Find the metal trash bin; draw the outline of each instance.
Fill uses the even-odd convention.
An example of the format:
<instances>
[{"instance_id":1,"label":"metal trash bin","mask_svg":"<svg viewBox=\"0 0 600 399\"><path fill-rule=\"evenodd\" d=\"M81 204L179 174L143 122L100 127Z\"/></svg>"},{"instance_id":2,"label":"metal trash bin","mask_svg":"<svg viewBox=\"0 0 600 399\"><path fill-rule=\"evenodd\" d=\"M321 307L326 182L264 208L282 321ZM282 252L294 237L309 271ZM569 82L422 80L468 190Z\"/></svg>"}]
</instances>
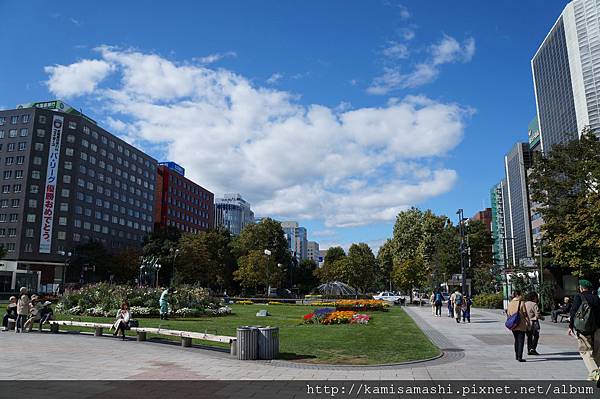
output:
<instances>
[{"instance_id":1,"label":"metal trash bin","mask_svg":"<svg viewBox=\"0 0 600 399\"><path fill-rule=\"evenodd\" d=\"M259 359L266 360L271 360L277 358L279 353L279 327L264 327L262 328L258 328L259 335L258 338L258 345Z\"/></svg>"},{"instance_id":2,"label":"metal trash bin","mask_svg":"<svg viewBox=\"0 0 600 399\"><path fill-rule=\"evenodd\" d=\"M237 328L236 334L237 340L236 339L237 349L237 356L238 360L256 360L258 357L258 339L259 333L258 328L254 327L245 326Z\"/></svg>"}]
</instances>

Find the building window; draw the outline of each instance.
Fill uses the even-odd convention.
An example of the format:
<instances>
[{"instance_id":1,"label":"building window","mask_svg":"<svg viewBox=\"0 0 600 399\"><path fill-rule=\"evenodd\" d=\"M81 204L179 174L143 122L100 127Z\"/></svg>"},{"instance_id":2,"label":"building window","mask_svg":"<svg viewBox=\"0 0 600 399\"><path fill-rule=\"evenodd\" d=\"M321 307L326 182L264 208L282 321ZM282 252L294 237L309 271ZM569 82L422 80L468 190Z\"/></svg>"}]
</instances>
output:
<instances>
[{"instance_id":1,"label":"building window","mask_svg":"<svg viewBox=\"0 0 600 399\"><path fill-rule=\"evenodd\" d=\"M6 138L5 137L5 132L4 130L0 130L0 139Z\"/></svg>"},{"instance_id":2,"label":"building window","mask_svg":"<svg viewBox=\"0 0 600 399\"><path fill-rule=\"evenodd\" d=\"M37 200L34 199L30 199L28 202L28 206L31 208L37 208Z\"/></svg>"},{"instance_id":3,"label":"building window","mask_svg":"<svg viewBox=\"0 0 600 399\"><path fill-rule=\"evenodd\" d=\"M34 149L37 151L43 151L44 147L44 145L45 144L41 143L36 142L34 145Z\"/></svg>"},{"instance_id":4,"label":"building window","mask_svg":"<svg viewBox=\"0 0 600 399\"><path fill-rule=\"evenodd\" d=\"M17 129L10 129L9 132L9 136L10 138L14 138L17 137Z\"/></svg>"},{"instance_id":5,"label":"building window","mask_svg":"<svg viewBox=\"0 0 600 399\"><path fill-rule=\"evenodd\" d=\"M5 165L8 166L13 164L14 162L14 157L6 157L5 160Z\"/></svg>"},{"instance_id":6,"label":"building window","mask_svg":"<svg viewBox=\"0 0 600 399\"><path fill-rule=\"evenodd\" d=\"M79 219L75 219L74 221L74 225L76 228L80 228L81 226L81 220Z\"/></svg>"},{"instance_id":7,"label":"building window","mask_svg":"<svg viewBox=\"0 0 600 399\"><path fill-rule=\"evenodd\" d=\"M73 156L74 154L74 149L72 148L66 148L65 151L65 155L69 156Z\"/></svg>"},{"instance_id":8,"label":"building window","mask_svg":"<svg viewBox=\"0 0 600 399\"><path fill-rule=\"evenodd\" d=\"M70 161L65 161L64 164L64 169L68 170L72 170L72 162Z\"/></svg>"},{"instance_id":9,"label":"building window","mask_svg":"<svg viewBox=\"0 0 600 399\"><path fill-rule=\"evenodd\" d=\"M3 208L7 208L8 206L8 199L3 199L1 200L0 201L0 207Z\"/></svg>"},{"instance_id":10,"label":"building window","mask_svg":"<svg viewBox=\"0 0 600 399\"><path fill-rule=\"evenodd\" d=\"M36 215L34 214L28 214L27 217L27 222L31 223L35 223L36 219Z\"/></svg>"},{"instance_id":11,"label":"building window","mask_svg":"<svg viewBox=\"0 0 600 399\"><path fill-rule=\"evenodd\" d=\"M24 164L25 157L23 156L17 156L16 159L16 163L17 165L21 165ZM41 158L40 160L40 165L41 163ZM34 160L35 162L35 159Z\"/></svg>"},{"instance_id":12,"label":"building window","mask_svg":"<svg viewBox=\"0 0 600 399\"><path fill-rule=\"evenodd\" d=\"M18 179L22 179L23 177L23 170L16 170L15 173L15 178Z\"/></svg>"},{"instance_id":13,"label":"building window","mask_svg":"<svg viewBox=\"0 0 600 399\"><path fill-rule=\"evenodd\" d=\"M66 232L62 231L58 231L57 235L57 239L60 240L66 240Z\"/></svg>"},{"instance_id":14,"label":"building window","mask_svg":"<svg viewBox=\"0 0 600 399\"><path fill-rule=\"evenodd\" d=\"M16 244L14 243L7 243L7 251L10 252L15 252Z\"/></svg>"},{"instance_id":15,"label":"building window","mask_svg":"<svg viewBox=\"0 0 600 399\"><path fill-rule=\"evenodd\" d=\"M6 117L0 117L0 126L5 124L6 122Z\"/></svg>"},{"instance_id":16,"label":"building window","mask_svg":"<svg viewBox=\"0 0 600 399\"><path fill-rule=\"evenodd\" d=\"M3 177L5 180L13 178L12 177L12 171L10 170L6 170L8 171L4 171L3 176Z\"/></svg>"},{"instance_id":17,"label":"building window","mask_svg":"<svg viewBox=\"0 0 600 399\"><path fill-rule=\"evenodd\" d=\"M18 214L10 214L10 222L18 222Z\"/></svg>"},{"instance_id":18,"label":"building window","mask_svg":"<svg viewBox=\"0 0 600 399\"><path fill-rule=\"evenodd\" d=\"M71 183L71 176L69 175L63 175L63 183L67 183L67 184Z\"/></svg>"},{"instance_id":19,"label":"building window","mask_svg":"<svg viewBox=\"0 0 600 399\"><path fill-rule=\"evenodd\" d=\"M19 142L18 145L19 143L18 150L20 151L24 151L26 149L27 143L25 142Z\"/></svg>"},{"instance_id":20,"label":"building window","mask_svg":"<svg viewBox=\"0 0 600 399\"><path fill-rule=\"evenodd\" d=\"M67 218L65 217L59 217L59 225L66 226L67 224Z\"/></svg>"},{"instance_id":21,"label":"building window","mask_svg":"<svg viewBox=\"0 0 600 399\"><path fill-rule=\"evenodd\" d=\"M13 185L13 192L16 193L20 193L22 189L22 185L20 184L17 184Z\"/></svg>"},{"instance_id":22,"label":"building window","mask_svg":"<svg viewBox=\"0 0 600 399\"><path fill-rule=\"evenodd\" d=\"M7 152L11 152L15 151L15 143L9 143L7 146Z\"/></svg>"},{"instance_id":23,"label":"building window","mask_svg":"<svg viewBox=\"0 0 600 399\"><path fill-rule=\"evenodd\" d=\"M27 137L28 135L28 130L27 128L24 128L20 129L20 136L23 137Z\"/></svg>"},{"instance_id":24,"label":"building window","mask_svg":"<svg viewBox=\"0 0 600 399\"><path fill-rule=\"evenodd\" d=\"M31 178L34 179L39 180L40 178L40 171L34 170L31 173Z\"/></svg>"},{"instance_id":25,"label":"building window","mask_svg":"<svg viewBox=\"0 0 600 399\"><path fill-rule=\"evenodd\" d=\"M12 116L11 119L11 124L17 124L19 119L19 117L17 116Z\"/></svg>"},{"instance_id":26,"label":"building window","mask_svg":"<svg viewBox=\"0 0 600 399\"><path fill-rule=\"evenodd\" d=\"M44 129L37 129L37 134L36 132L37 137L41 138L45 137L45 133L46 133Z\"/></svg>"},{"instance_id":27,"label":"building window","mask_svg":"<svg viewBox=\"0 0 600 399\"><path fill-rule=\"evenodd\" d=\"M71 121L72 122L68 122L68 128L71 129L75 129L77 128L77 124L76 123Z\"/></svg>"},{"instance_id":28,"label":"building window","mask_svg":"<svg viewBox=\"0 0 600 399\"><path fill-rule=\"evenodd\" d=\"M33 245L30 243L26 243L24 247L24 252L29 253L33 252Z\"/></svg>"},{"instance_id":29,"label":"building window","mask_svg":"<svg viewBox=\"0 0 600 399\"><path fill-rule=\"evenodd\" d=\"M68 198L70 195L70 190L68 189L63 188L61 191L61 196L64 198Z\"/></svg>"},{"instance_id":30,"label":"building window","mask_svg":"<svg viewBox=\"0 0 600 399\"><path fill-rule=\"evenodd\" d=\"M73 241L78 242L82 241L81 240L81 238L80 234L76 233L74 233L73 236Z\"/></svg>"},{"instance_id":31,"label":"building window","mask_svg":"<svg viewBox=\"0 0 600 399\"><path fill-rule=\"evenodd\" d=\"M42 115L40 115L38 119L39 123L41 124L45 124L46 122L46 116Z\"/></svg>"},{"instance_id":32,"label":"building window","mask_svg":"<svg viewBox=\"0 0 600 399\"><path fill-rule=\"evenodd\" d=\"M39 186L37 185L31 185L30 188L30 193L35 194L39 193Z\"/></svg>"},{"instance_id":33,"label":"building window","mask_svg":"<svg viewBox=\"0 0 600 399\"><path fill-rule=\"evenodd\" d=\"M16 208L20 206L20 199L12 199L11 202L11 207Z\"/></svg>"},{"instance_id":34,"label":"building window","mask_svg":"<svg viewBox=\"0 0 600 399\"><path fill-rule=\"evenodd\" d=\"M8 237L16 237L16 228L9 228L8 231Z\"/></svg>"},{"instance_id":35,"label":"building window","mask_svg":"<svg viewBox=\"0 0 600 399\"><path fill-rule=\"evenodd\" d=\"M68 203L63 203L65 202L61 203L60 204L60 211L61 211L65 212L69 210L69 206Z\"/></svg>"},{"instance_id":36,"label":"building window","mask_svg":"<svg viewBox=\"0 0 600 399\"><path fill-rule=\"evenodd\" d=\"M25 236L29 238L33 238L34 234L34 229L32 228L26 228L25 231Z\"/></svg>"}]
</instances>

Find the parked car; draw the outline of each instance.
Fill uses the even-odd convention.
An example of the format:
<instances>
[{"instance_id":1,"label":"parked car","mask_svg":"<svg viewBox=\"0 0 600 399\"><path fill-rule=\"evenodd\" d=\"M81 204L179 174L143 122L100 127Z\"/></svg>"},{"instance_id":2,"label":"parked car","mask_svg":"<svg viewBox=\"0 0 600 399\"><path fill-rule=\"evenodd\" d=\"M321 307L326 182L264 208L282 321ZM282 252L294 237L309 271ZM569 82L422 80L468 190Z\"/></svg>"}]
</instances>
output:
<instances>
[{"instance_id":1,"label":"parked car","mask_svg":"<svg viewBox=\"0 0 600 399\"><path fill-rule=\"evenodd\" d=\"M385 292L381 292L377 295L373 296L373 299L380 300L388 301L389 302L396 303L400 302L401 299L403 299L403 296L395 294L395 293L387 291L383 291Z\"/></svg>"}]
</instances>

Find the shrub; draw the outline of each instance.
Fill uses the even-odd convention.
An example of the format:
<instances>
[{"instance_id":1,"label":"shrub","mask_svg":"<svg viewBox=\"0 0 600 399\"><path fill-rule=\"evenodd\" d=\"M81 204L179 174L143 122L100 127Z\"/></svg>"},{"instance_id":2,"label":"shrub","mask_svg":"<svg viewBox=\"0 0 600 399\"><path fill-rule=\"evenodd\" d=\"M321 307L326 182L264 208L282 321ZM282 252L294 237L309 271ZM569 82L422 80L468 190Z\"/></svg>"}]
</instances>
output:
<instances>
[{"instance_id":1,"label":"shrub","mask_svg":"<svg viewBox=\"0 0 600 399\"><path fill-rule=\"evenodd\" d=\"M503 293L496 293L494 294L482 294L476 295L473 299L473 306L476 307L494 309L503 309Z\"/></svg>"}]
</instances>

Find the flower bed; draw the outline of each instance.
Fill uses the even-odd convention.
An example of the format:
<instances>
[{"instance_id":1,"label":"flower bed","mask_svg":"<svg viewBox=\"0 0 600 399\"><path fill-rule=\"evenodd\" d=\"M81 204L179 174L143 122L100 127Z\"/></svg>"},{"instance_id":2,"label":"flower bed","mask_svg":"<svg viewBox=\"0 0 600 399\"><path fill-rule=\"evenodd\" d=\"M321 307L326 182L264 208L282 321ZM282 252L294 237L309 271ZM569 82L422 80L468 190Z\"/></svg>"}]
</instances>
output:
<instances>
[{"instance_id":1,"label":"flower bed","mask_svg":"<svg viewBox=\"0 0 600 399\"><path fill-rule=\"evenodd\" d=\"M244 305L250 305L254 304L254 302L250 300L242 300L234 302L237 304Z\"/></svg>"},{"instance_id":2,"label":"flower bed","mask_svg":"<svg viewBox=\"0 0 600 399\"><path fill-rule=\"evenodd\" d=\"M390 305L385 303L385 301L379 300L341 300L335 302L336 310L341 311L384 311Z\"/></svg>"},{"instance_id":3,"label":"flower bed","mask_svg":"<svg viewBox=\"0 0 600 399\"><path fill-rule=\"evenodd\" d=\"M284 305L285 303L277 301L270 301L266 304L271 305Z\"/></svg>"},{"instance_id":4,"label":"flower bed","mask_svg":"<svg viewBox=\"0 0 600 399\"><path fill-rule=\"evenodd\" d=\"M316 301L311 303L310 302L310 306L316 306L321 307L325 306L326 307L334 307L336 306L336 302L330 302Z\"/></svg>"},{"instance_id":5,"label":"flower bed","mask_svg":"<svg viewBox=\"0 0 600 399\"><path fill-rule=\"evenodd\" d=\"M336 324L368 324L370 317L369 315L356 313L355 311L338 311L333 308L320 308L322 309L317 309L313 312L303 316L304 323L309 324L323 324L327 325Z\"/></svg>"}]
</instances>

